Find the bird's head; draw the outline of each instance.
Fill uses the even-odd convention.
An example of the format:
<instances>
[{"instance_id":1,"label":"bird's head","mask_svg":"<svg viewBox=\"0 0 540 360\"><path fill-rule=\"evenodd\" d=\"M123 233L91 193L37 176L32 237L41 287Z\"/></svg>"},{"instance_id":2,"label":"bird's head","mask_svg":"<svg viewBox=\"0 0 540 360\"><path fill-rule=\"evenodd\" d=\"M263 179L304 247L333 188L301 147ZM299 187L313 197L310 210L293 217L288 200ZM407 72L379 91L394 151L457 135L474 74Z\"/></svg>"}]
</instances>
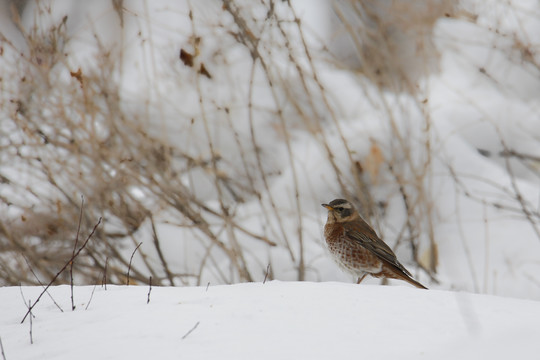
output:
<instances>
[{"instance_id":1,"label":"bird's head","mask_svg":"<svg viewBox=\"0 0 540 360\"><path fill-rule=\"evenodd\" d=\"M353 205L349 201L342 199L336 199L327 204L320 204L328 210L328 222L345 222L354 220L359 217L358 213Z\"/></svg>"}]
</instances>

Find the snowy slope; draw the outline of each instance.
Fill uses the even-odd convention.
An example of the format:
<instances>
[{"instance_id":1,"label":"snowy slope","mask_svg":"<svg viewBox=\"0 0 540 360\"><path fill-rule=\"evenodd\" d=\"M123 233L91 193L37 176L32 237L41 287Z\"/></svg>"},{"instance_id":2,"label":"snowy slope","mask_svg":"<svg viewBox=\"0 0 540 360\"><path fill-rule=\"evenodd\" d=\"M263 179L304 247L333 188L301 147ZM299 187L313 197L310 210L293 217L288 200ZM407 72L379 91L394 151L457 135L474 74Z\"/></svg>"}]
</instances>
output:
<instances>
[{"instance_id":1,"label":"snowy slope","mask_svg":"<svg viewBox=\"0 0 540 360\"><path fill-rule=\"evenodd\" d=\"M97 287L86 311L93 287L75 287L76 311L70 311L70 292L68 286L52 287L49 292L65 311L61 313L48 296L44 296L34 310L33 331L34 344L30 345L29 322L19 324L26 310L21 295L34 301L41 291L39 287L8 287L0 289L0 335L7 359L179 359L340 359L345 358L398 359L481 359L536 358L540 352L538 320L540 316L540 303L531 301L446 291L423 291L403 286L374 286L339 283L275 282L202 287L153 288L147 305L148 287Z\"/></svg>"}]
</instances>

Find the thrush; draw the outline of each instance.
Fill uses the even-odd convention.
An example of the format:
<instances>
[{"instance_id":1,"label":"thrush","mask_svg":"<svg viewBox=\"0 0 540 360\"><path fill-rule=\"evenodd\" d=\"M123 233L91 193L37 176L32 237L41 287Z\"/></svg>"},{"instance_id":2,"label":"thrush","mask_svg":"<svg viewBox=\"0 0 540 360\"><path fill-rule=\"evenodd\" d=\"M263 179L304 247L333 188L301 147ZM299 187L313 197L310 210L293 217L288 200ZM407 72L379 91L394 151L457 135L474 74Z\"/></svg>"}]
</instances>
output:
<instances>
[{"instance_id":1,"label":"thrush","mask_svg":"<svg viewBox=\"0 0 540 360\"><path fill-rule=\"evenodd\" d=\"M379 238L375 231L364 221L355 208L349 201L342 199L336 199L327 204L322 204L328 211L328 217L324 229L324 235L328 248L334 259L340 267L358 278L358 285L368 274L377 278L391 278L405 281L418 288L428 289L413 278L409 271L398 261L396 256L389 246Z\"/></svg>"}]
</instances>

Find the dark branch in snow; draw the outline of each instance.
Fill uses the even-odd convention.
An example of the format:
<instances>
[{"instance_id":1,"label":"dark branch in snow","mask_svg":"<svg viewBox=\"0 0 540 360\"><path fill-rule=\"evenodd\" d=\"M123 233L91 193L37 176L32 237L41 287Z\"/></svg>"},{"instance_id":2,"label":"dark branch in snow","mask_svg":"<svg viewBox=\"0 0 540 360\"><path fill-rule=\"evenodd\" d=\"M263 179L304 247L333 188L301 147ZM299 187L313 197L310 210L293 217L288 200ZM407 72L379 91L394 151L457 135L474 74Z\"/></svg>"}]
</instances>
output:
<instances>
[{"instance_id":1,"label":"dark branch in snow","mask_svg":"<svg viewBox=\"0 0 540 360\"><path fill-rule=\"evenodd\" d=\"M43 295L47 292L48 288L53 284L62 272L66 270L66 269L72 262L81 252L85 248L89 241L92 237L97 229L97 227L101 224L102 218L100 217L98 221L82 245L79 249L53 278L45 288L40 294L36 300L29 308L25 315L21 321L22 324L28 315L30 314L32 310L39 301Z\"/></svg>"},{"instance_id":2,"label":"dark branch in snow","mask_svg":"<svg viewBox=\"0 0 540 360\"><path fill-rule=\"evenodd\" d=\"M127 276L127 284L129 287L130 277L130 272L133 258L136 252L142 244L142 242L140 242L136 247L132 253L130 259L128 267Z\"/></svg>"},{"instance_id":3,"label":"dark branch in snow","mask_svg":"<svg viewBox=\"0 0 540 360\"><path fill-rule=\"evenodd\" d=\"M193 332L198 326L200 322L199 320L198 322L182 337L182 341L183 340Z\"/></svg>"}]
</instances>

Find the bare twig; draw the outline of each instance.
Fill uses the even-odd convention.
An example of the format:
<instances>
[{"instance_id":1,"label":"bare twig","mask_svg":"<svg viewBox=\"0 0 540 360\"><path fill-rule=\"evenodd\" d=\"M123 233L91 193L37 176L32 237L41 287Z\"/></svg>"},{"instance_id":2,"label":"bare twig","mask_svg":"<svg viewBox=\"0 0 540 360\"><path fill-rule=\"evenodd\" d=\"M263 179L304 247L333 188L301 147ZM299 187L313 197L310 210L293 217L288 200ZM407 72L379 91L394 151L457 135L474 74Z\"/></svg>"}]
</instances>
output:
<instances>
[{"instance_id":1,"label":"bare twig","mask_svg":"<svg viewBox=\"0 0 540 360\"><path fill-rule=\"evenodd\" d=\"M87 310L93 298L94 293L98 284L99 280L94 284L93 290L92 290L90 298L85 308L85 310Z\"/></svg>"},{"instance_id":2,"label":"bare twig","mask_svg":"<svg viewBox=\"0 0 540 360\"><path fill-rule=\"evenodd\" d=\"M505 164L507 172L510 178L510 182L514 193L515 199L519 204L523 213L530 224L532 228L538 239L540 239L540 231L537 222L533 219L534 215L531 211L517 184L515 175L514 173L508 156L504 156ZM498 129L501 144L505 150L504 149L504 153L513 153L508 147L501 134Z\"/></svg>"},{"instance_id":3,"label":"bare twig","mask_svg":"<svg viewBox=\"0 0 540 360\"><path fill-rule=\"evenodd\" d=\"M102 282L102 287L103 285L106 291L107 289L107 278L108 260L109 258L107 257L105 261L105 263L103 275Z\"/></svg>"},{"instance_id":4,"label":"bare twig","mask_svg":"<svg viewBox=\"0 0 540 360\"><path fill-rule=\"evenodd\" d=\"M84 203L84 196L81 195L81 203L78 223L75 241L73 249L72 258L74 259L74 256L78 245L79 236L83 213ZM70 285L71 299L72 311L76 310L75 309L74 301L73 272L74 260L73 260L72 259L70 266Z\"/></svg>"},{"instance_id":5,"label":"bare twig","mask_svg":"<svg viewBox=\"0 0 540 360\"><path fill-rule=\"evenodd\" d=\"M224 10L231 14L234 21L241 30L237 35L237 40L249 50L253 61L250 71L249 93L248 102L248 113L250 137L256 160L257 169L261 177L262 183L266 192L271 195L269 181L263 167L263 164L255 130L253 110L254 110L253 99L253 92L255 73L256 68L255 64L258 60L268 76L269 72L264 61L264 56L259 53L258 46L260 40L250 31L249 26L241 14L237 6L230 0L223 1ZM286 245L289 254L292 261L296 261L296 259L283 224L280 213L272 196L268 198L274 217L279 220L277 224L282 238ZM275 92L274 87L270 86L273 96L277 99ZM267 79L271 84L271 78Z\"/></svg>"},{"instance_id":6,"label":"bare twig","mask_svg":"<svg viewBox=\"0 0 540 360\"><path fill-rule=\"evenodd\" d=\"M129 287L130 277L130 272L133 258L136 252L142 244L142 242L140 242L135 248L131 255L128 267L127 276L127 284Z\"/></svg>"},{"instance_id":7,"label":"bare twig","mask_svg":"<svg viewBox=\"0 0 540 360\"><path fill-rule=\"evenodd\" d=\"M1 336L0 338L0 350L2 357L3 360L7 360L4 349L1 339Z\"/></svg>"},{"instance_id":8,"label":"bare twig","mask_svg":"<svg viewBox=\"0 0 540 360\"><path fill-rule=\"evenodd\" d=\"M98 221L95 225L91 232L86 239L83 244L64 266L60 269L54 277L40 294L36 300L29 308L25 315L21 321L22 324L28 315L30 314L32 310L46 292L49 287L53 284L61 273L66 270L66 269L71 263L81 252L85 248L89 241L92 237L97 229L97 227L101 224L102 218L100 217Z\"/></svg>"},{"instance_id":9,"label":"bare twig","mask_svg":"<svg viewBox=\"0 0 540 360\"><path fill-rule=\"evenodd\" d=\"M500 156L505 157L515 157L521 160L531 160L536 162L540 162L540 156L529 154L522 153L512 149L508 148L504 144L504 150L499 153Z\"/></svg>"},{"instance_id":10,"label":"bare twig","mask_svg":"<svg viewBox=\"0 0 540 360\"><path fill-rule=\"evenodd\" d=\"M266 270L265 276L264 277L263 284L265 284L269 275L270 269L270 264L268 264Z\"/></svg>"},{"instance_id":11,"label":"bare twig","mask_svg":"<svg viewBox=\"0 0 540 360\"><path fill-rule=\"evenodd\" d=\"M162 252L159 240L155 226L154 220L152 216L150 216L150 220L152 229L152 236L154 241L154 245L156 249L156 251L161 262L164 270L171 286L175 286L174 281L171 271L169 269L168 265Z\"/></svg>"},{"instance_id":12,"label":"bare twig","mask_svg":"<svg viewBox=\"0 0 540 360\"><path fill-rule=\"evenodd\" d=\"M26 307L26 299L23 292L22 285L19 284L19 288L20 292L23 302L25 305Z\"/></svg>"},{"instance_id":13,"label":"bare twig","mask_svg":"<svg viewBox=\"0 0 540 360\"><path fill-rule=\"evenodd\" d=\"M34 270L33 269L27 258L23 255L23 257L25 260L31 272L34 276L40 285L44 288L45 286L38 277ZM48 291L46 291L47 294L60 311L63 312L63 310Z\"/></svg>"},{"instance_id":14,"label":"bare twig","mask_svg":"<svg viewBox=\"0 0 540 360\"><path fill-rule=\"evenodd\" d=\"M30 337L30 343L33 344L33 320L32 322L33 315L31 311L32 309L31 300L29 300L28 303L28 307L30 314L30 321L29 319L30 327L29 333Z\"/></svg>"},{"instance_id":15,"label":"bare twig","mask_svg":"<svg viewBox=\"0 0 540 360\"><path fill-rule=\"evenodd\" d=\"M412 210L409 203L410 203L409 198L406 191L405 192L404 182L398 174L396 173L392 164L389 164L389 169L393 176L399 189L400 194L402 198L406 213L406 226L408 230L409 234L409 240L413 257L413 259L418 263L418 251L415 240L416 236L415 229L411 221L413 215Z\"/></svg>"},{"instance_id":16,"label":"bare twig","mask_svg":"<svg viewBox=\"0 0 540 360\"><path fill-rule=\"evenodd\" d=\"M152 276L150 276L149 279L149 289L147 297L147 304L149 304L150 300L150 296L152 288Z\"/></svg>"},{"instance_id":17,"label":"bare twig","mask_svg":"<svg viewBox=\"0 0 540 360\"><path fill-rule=\"evenodd\" d=\"M183 340L193 332L198 326L200 322L199 320L198 322L182 337L182 341Z\"/></svg>"}]
</instances>

